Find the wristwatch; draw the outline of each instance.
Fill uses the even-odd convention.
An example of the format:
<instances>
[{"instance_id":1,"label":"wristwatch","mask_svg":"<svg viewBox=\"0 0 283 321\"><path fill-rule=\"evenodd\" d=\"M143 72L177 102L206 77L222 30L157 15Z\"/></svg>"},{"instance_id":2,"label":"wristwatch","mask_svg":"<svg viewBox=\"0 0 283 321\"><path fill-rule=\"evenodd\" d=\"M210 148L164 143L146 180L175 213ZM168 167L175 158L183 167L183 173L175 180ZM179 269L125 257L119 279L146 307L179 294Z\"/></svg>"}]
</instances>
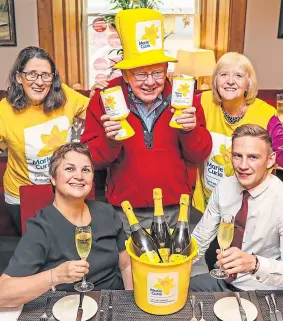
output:
<instances>
[{"instance_id":1,"label":"wristwatch","mask_svg":"<svg viewBox=\"0 0 283 321\"><path fill-rule=\"evenodd\" d=\"M255 266L255 268L250 272L253 276L258 270L260 265L260 263L257 256L253 253L252 254L254 257L256 261Z\"/></svg>"}]
</instances>

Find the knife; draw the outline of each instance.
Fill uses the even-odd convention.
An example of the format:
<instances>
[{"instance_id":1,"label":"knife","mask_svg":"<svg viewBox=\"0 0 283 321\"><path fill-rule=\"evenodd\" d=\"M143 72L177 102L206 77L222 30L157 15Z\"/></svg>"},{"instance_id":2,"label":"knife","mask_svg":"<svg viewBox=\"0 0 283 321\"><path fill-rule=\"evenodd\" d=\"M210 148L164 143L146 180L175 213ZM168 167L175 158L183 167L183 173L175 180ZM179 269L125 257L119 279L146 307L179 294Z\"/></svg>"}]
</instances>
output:
<instances>
[{"instance_id":1,"label":"knife","mask_svg":"<svg viewBox=\"0 0 283 321\"><path fill-rule=\"evenodd\" d=\"M99 316L99 319L97 320L102 321L104 320L104 311L103 306L104 308L104 302L105 296L102 296L101 301Z\"/></svg>"},{"instance_id":2,"label":"knife","mask_svg":"<svg viewBox=\"0 0 283 321\"><path fill-rule=\"evenodd\" d=\"M80 299L78 308L77 313L76 321L80 321L82 320L83 310L82 306L84 295L86 293L82 292L80 294Z\"/></svg>"},{"instance_id":3,"label":"knife","mask_svg":"<svg viewBox=\"0 0 283 321\"><path fill-rule=\"evenodd\" d=\"M239 293L240 292L235 292L235 294L239 307L240 314L241 318L242 321L247 321L247 318L246 313L242 305L241 300Z\"/></svg>"},{"instance_id":4,"label":"knife","mask_svg":"<svg viewBox=\"0 0 283 321\"><path fill-rule=\"evenodd\" d=\"M275 313L271 310L271 305L270 307L269 298L267 294L265 297L265 298L269 308L270 317L271 321L276 321Z\"/></svg>"},{"instance_id":5,"label":"knife","mask_svg":"<svg viewBox=\"0 0 283 321\"><path fill-rule=\"evenodd\" d=\"M109 299L109 305L108 312L107 321L112 321L112 309L113 311L112 302L112 292L110 292Z\"/></svg>"},{"instance_id":6,"label":"knife","mask_svg":"<svg viewBox=\"0 0 283 321\"><path fill-rule=\"evenodd\" d=\"M273 303L274 303L275 309L275 313L277 321L282 321L282 315L278 308L277 307L276 301L275 299L275 295L272 293L271 295Z\"/></svg>"}]
</instances>

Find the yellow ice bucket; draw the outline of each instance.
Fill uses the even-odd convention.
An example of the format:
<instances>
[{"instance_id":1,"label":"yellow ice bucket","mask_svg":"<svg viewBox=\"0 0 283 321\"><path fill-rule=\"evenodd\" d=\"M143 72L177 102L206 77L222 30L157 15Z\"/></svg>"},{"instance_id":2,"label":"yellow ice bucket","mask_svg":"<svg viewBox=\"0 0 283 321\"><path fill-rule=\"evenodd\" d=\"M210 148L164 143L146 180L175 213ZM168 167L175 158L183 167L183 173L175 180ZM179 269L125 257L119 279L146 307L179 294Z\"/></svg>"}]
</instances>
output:
<instances>
[{"instance_id":1,"label":"yellow ice bucket","mask_svg":"<svg viewBox=\"0 0 283 321\"><path fill-rule=\"evenodd\" d=\"M197 256L198 248L197 243L192 237L191 242L191 254L187 258L180 262L164 263L161 264L157 263L144 262L134 254L132 239L128 238L126 245L126 249L131 258L134 287L134 296L137 306L144 311L151 314L160 315L165 315L174 313L182 309L186 303L189 287L192 264L193 258Z\"/></svg>"}]
</instances>

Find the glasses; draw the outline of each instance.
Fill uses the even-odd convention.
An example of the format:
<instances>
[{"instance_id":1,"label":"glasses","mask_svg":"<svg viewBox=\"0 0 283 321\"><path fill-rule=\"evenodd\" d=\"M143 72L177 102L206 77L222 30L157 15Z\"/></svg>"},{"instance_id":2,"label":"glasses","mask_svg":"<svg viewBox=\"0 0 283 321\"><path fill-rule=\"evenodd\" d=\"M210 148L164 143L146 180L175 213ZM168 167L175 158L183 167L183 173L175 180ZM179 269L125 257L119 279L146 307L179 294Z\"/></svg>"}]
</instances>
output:
<instances>
[{"instance_id":1,"label":"glasses","mask_svg":"<svg viewBox=\"0 0 283 321\"><path fill-rule=\"evenodd\" d=\"M129 70L134 76L137 81L144 81L151 75L154 80L162 79L164 77L165 73L165 71L153 71L152 73L142 72L133 72L130 70Z\"/></svg>"},{"instance_id":2,"label":"glasses","mask_svg":"<svg viewBox=\"0 0 283 321\"><path fill-rule=\"evenodd\" d=\"M40 76L43 82L51 82L53 78L53 73L50 73L44 72L41 74L39 74L33 71L27 72L22 71L21 73L25 75L26 80L31 81L36 81L38 78Z\"/></svg>"},{"instance_id":3,"label":"glasses","mask_svg":"<svg viewBox=\"0 0 283 321\"><path fill-rule=\"evenodd\" d=\"M221 252L229 248L234 236L234 216L232 215L226 215L225 213L221 219L220 226L219 224L217 237ZM214 269L210 271L210 275L215 278L218 279L225 279L229 277L229 276L221 267L218 269Z\"/></svg>"},{"instance_id":4,"label":"glasses","mask_svg":"<svg viewBox=\"0 0 283 321\"><path fill-rule=\"evenodd\" d=\"M75 239L77 251L79 255L82 260L86 260L90 252L92 245L92 233L90 225L85 227L76 227L75 235ZM77 283L74 287L75 290L79 292L87 292L92 290L94 286L91 282L86 282L86 278L85 274L81 282Z\"/></svg>"},{"instance_id":5,"label":"glasses","mask_svg":"<svg viewBox=\"0 0 283 321\"><path fill-rule=\"evenodd\" d=\"M230 77L232 77L234 81L240 82L244 80L246 78L246 74L238 72L235 72L231 73L224 71L226 72L219 72L218 75L219 78L226 81L230 79Z\"/></svg>"}]
</instances>

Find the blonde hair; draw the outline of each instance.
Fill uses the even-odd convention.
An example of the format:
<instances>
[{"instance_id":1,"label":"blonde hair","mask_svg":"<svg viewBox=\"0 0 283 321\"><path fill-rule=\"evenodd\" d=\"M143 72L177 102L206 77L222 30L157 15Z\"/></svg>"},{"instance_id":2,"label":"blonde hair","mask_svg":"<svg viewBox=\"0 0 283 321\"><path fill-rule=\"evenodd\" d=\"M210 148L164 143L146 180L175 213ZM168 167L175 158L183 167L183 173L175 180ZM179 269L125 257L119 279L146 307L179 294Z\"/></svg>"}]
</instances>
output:
<instances>
[{"instance_id":1,"label":"blonde hair","mask_svg":"<svg viewBox=\"0 0 283 321\"><path fill-rule=\"evenodd\" d=\"M258 125L252 124L245 124L236 128L232 135L232 146L235 139L238 138L248 136L254 137L258 137L259 138L265 142L268 148L269 153L273 153L272 144L272 139L267 130L262 127Z\"/></svg>"},{"instance_id":2,"label":"blonde hair","mask_svg":"<svg viewBox=\"0 0 283 321\"><path fill-rule=\"evenodd\" d=\"M223 55L218 61L213 72L212 79L212 87L213 99L216 104L221 105L222 101L217 89L217 77L220 70L226 67L236 66L242 69L247 75L249 83L247 91L245 94L245 101L248 106L253 103L257 95L258 91L258 84L256 74L254 69L249 59L243 55L236 52L230 52Z\"/></svg>"}]
</instances>

